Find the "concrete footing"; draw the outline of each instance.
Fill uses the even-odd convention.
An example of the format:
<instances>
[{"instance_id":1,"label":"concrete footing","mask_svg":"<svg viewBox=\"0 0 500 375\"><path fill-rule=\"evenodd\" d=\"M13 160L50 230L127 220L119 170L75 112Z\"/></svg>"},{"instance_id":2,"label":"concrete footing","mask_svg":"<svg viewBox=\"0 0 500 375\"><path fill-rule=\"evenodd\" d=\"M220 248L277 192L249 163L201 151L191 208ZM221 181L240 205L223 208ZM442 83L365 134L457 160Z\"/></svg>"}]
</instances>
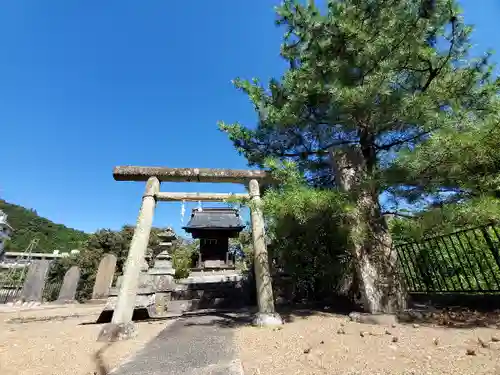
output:
<instances>
[{"instance_id":1,"label":"concrete footing","mask_svg":"<svg viewBox=\"0 0 500 375\"><path fill-rule=\"evenodd\" d=\"M278 313L257 313L254 318L252 323L254 326L263 327L268 327L279 326L283 324L283 321L281 317Z\"/></svg>"},{"instance_id":2,"label":"concrete footing","mask_svg":"<svg viewBox=\"0 0 500 375\"><path fill-rule=\"evenodd\" d=\"M137 336L137 332L135 324L132 322L127 323L122 323L118 324L114 323L109 323L103 326L96 341L105 342L112 342L126 340L133 338Z\"/></svg>"}]
</instances>

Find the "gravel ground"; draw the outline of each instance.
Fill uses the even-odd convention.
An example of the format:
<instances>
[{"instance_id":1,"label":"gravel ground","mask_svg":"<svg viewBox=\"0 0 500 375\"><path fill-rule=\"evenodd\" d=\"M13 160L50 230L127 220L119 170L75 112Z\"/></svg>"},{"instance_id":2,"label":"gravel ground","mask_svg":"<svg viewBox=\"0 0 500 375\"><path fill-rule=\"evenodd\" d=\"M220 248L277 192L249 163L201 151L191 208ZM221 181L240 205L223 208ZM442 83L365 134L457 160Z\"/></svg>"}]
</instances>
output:
<instances>
[{"instance_id":1,"label":"gravel ground","mask_svg":"<svg viewBox=\"0 0 500 375\"><path fill-rule=\"evenodd\" d=\"M246 326L238 328L237 337L244 369L246 375L260 374L264 375L321 374L413 374L417 375L432 374L500 374L500 342L491 342L500 338L500 330L491 328L473 328L466 329L399 324L393 327L387 327L350 322L345 316L333 316L326 313L305 317L295 317L280 329L262 329Z\"/></svg>"},{"instance_id":2,"label":"gravel ground","mask_svg":"<svg viewBox=\"0 0 500 375\"><path fill-rule=\"evenodd\" d=\"M101 375L111 370L128 359L154 337L171 322L140 323L138 327L138 336L131 340L113 343L108 347L104 344L95 341L102 325L81 325L95 321L103 306L96 305L71 305L63 307L34 309L21 311L12 309L4 309L0 311L0 375ZM102 362L96 361L96 353L102 348Z\"/></svg>"}]
</instances>

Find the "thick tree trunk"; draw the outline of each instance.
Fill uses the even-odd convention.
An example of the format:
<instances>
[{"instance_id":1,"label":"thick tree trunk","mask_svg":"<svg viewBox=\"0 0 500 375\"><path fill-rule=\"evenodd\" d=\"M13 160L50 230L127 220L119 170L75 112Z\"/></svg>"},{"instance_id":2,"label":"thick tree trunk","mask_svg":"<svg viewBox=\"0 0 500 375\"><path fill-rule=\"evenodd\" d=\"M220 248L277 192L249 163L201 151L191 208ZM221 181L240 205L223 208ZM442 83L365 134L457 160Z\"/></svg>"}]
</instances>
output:
<instances>
[{"instance_id":1,"label":"thick tree trunk","mask_svg":"<svg viewBox=\"0 0 500 375\"><path fill-rule=\"evenodd\" d=\"M350 229L351 249L354 260L362 302L366 310L371 313L393 313L406 307L406 293L398 266L397 252L392 250L392 240L385 219L381 214L377 190L371 182L365 157L359 148L351 147L329 150L337 186L351 196L353 204L353 209L350 215L351 223Z\"/></svg>"}]
</instances>

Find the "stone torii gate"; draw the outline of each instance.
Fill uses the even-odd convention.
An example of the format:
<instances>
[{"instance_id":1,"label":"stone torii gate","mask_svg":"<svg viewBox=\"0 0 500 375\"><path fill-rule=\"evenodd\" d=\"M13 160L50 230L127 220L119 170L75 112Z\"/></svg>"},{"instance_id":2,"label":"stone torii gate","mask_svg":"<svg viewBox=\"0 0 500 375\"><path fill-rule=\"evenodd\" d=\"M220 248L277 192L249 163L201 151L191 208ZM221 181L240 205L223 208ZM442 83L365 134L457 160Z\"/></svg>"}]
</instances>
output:
<instances>
[{"instance_id":1,"label":"stone torii gate","mask_svg":"<svg viewBox=\"0 0 500 375\"><path fill-rule=\"evenodd\" d=\"M104 326L99 336L99 340L115 339L124 339L133 336L135 330L132 318L138 286L141 265L147 249L157 201L225 201L231 197L244 198L249 198L252 203L251 211L252 233L254 248L255 276L257 292L258 310L254 320L254 325L265 326L282 324L281 318L275 311L271 277L265 238L264 219L261 207L261 203L259 182L265 181L268 177L264 171L250 170L213 169L124 166L114 167L113 176L116 181L146 181L146 186L134 233L125 266L124 274L112 320L108 325ZM160 192L160 182L188 182L227 183L246 184L249 193L237 194L213 193L186 193Z\"/></svg>"}]
</instances>

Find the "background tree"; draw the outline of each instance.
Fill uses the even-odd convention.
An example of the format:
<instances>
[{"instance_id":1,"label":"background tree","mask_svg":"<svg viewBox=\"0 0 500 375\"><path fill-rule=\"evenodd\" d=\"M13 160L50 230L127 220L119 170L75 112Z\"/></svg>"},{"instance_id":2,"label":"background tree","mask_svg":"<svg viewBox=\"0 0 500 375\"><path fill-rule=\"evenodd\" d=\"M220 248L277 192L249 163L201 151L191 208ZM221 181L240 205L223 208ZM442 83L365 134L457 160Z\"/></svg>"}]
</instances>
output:
<instances>
[{"instance_id":1,"label":"background tree","mask_svg":"<svg viewBox=\"0 0 500 375\"><path fill-rule=\"evenodd\" d=\"M190 270L192 266L193 258L196 257L199 251L199 240L188 240L181 238L176 240L171 250L171 254L172 258L173 266L175 270L175 278L178 279L188 277Z\"/></svg>"},{"instance_id":2,"label":"background tree","mask_svg":"<svg viewBox=\"0 0 500 375\"><path fill-rule=\"evenodd\" d=\"M286 276L294 287L294 291L290 298L296 301L311 301L329 303L335 298L338 307L340 295L349 295L353 297L357 290L350 277L353 273L352 258L347 250L347 237L346 214L349 210L349 203L344 195L337 190L319 189L311 189L294 163L284 163L268 162L267 165L270 169L274 179L280 183L267 190L263 200L263 209L266 218L270 257L274 260L278 273Z\"/></svg>"},{"instance_id":3,"label":"background tree","mask_svg":"<svg viewBox=\"0 0 500 375\"><path fill-rule=\"evenodd\" d=\"M460 129L441 129L419 145L414 150L402 152L393 164L386 172L387 179L391 182L391 190L401 203L412 204L419 203L419 211L412 213L411 217L395 219L391 225L396 236L401 239L416 239L438 233L449 232L469 226L477 226L500 219L500 156L498 152L498 144L500 144L500 114L499 110L495 110L483 120L479 121L473 117L463 120ZM498 105L497 98L492 98L492 108Z\"/></svg>"},{"instance_id":4,"label":"background tree","mask_svg":"<svg viewBox=\"0 0 500 375\"><path fill-rule=\"evenodd\" d=\"M39 216L35 210L30 210L18 205L12 204L0 199L0 210L4 211L8 216L8 222L14 229L11 240L6 243L5 251L24 251L35 237L39 239L38 246L34 251L41 252L53 252L53 250L68 251L75 249L79 249L88 237L88 234L65 226L60 224L56 224L49 220Z\"/></svg>"},{"instance_id":5,"label":"background tree","mask_svg":"<svg viewBox=\"0 0 500 375\"><path fill-rule=\"evenodd\" d=\"M313 186L330 186L334 184L346 193L352 208L349 213L350 247L360 284L361 295L365 308L372 312L390 312L405 306L405 296L398 272L396 253L391 251L392 243L379 201L380 194L388 191L389 185L383 175L401 149L411 149L439 129L460 129L464 121L471 118L482 121L493 111L492 98L497 94L498 86L491 82L491 69L486 58L473 59L468 56L470 27L465 25L456 2L451 0L437 0L426 6L421 0L327 1L327 8L323 13L311 2L305 5L293 0L285 0L277 10L277 24L286 29L280 53L290 66L281 79L272 79L266 88L256 79L250 81L235 79L235 86L249 96L259 115L257 128L249 128L239 124L220 124L239 151L253 164L262 166L267 157L294 160Z\"/></svg>"}]
</instances>

